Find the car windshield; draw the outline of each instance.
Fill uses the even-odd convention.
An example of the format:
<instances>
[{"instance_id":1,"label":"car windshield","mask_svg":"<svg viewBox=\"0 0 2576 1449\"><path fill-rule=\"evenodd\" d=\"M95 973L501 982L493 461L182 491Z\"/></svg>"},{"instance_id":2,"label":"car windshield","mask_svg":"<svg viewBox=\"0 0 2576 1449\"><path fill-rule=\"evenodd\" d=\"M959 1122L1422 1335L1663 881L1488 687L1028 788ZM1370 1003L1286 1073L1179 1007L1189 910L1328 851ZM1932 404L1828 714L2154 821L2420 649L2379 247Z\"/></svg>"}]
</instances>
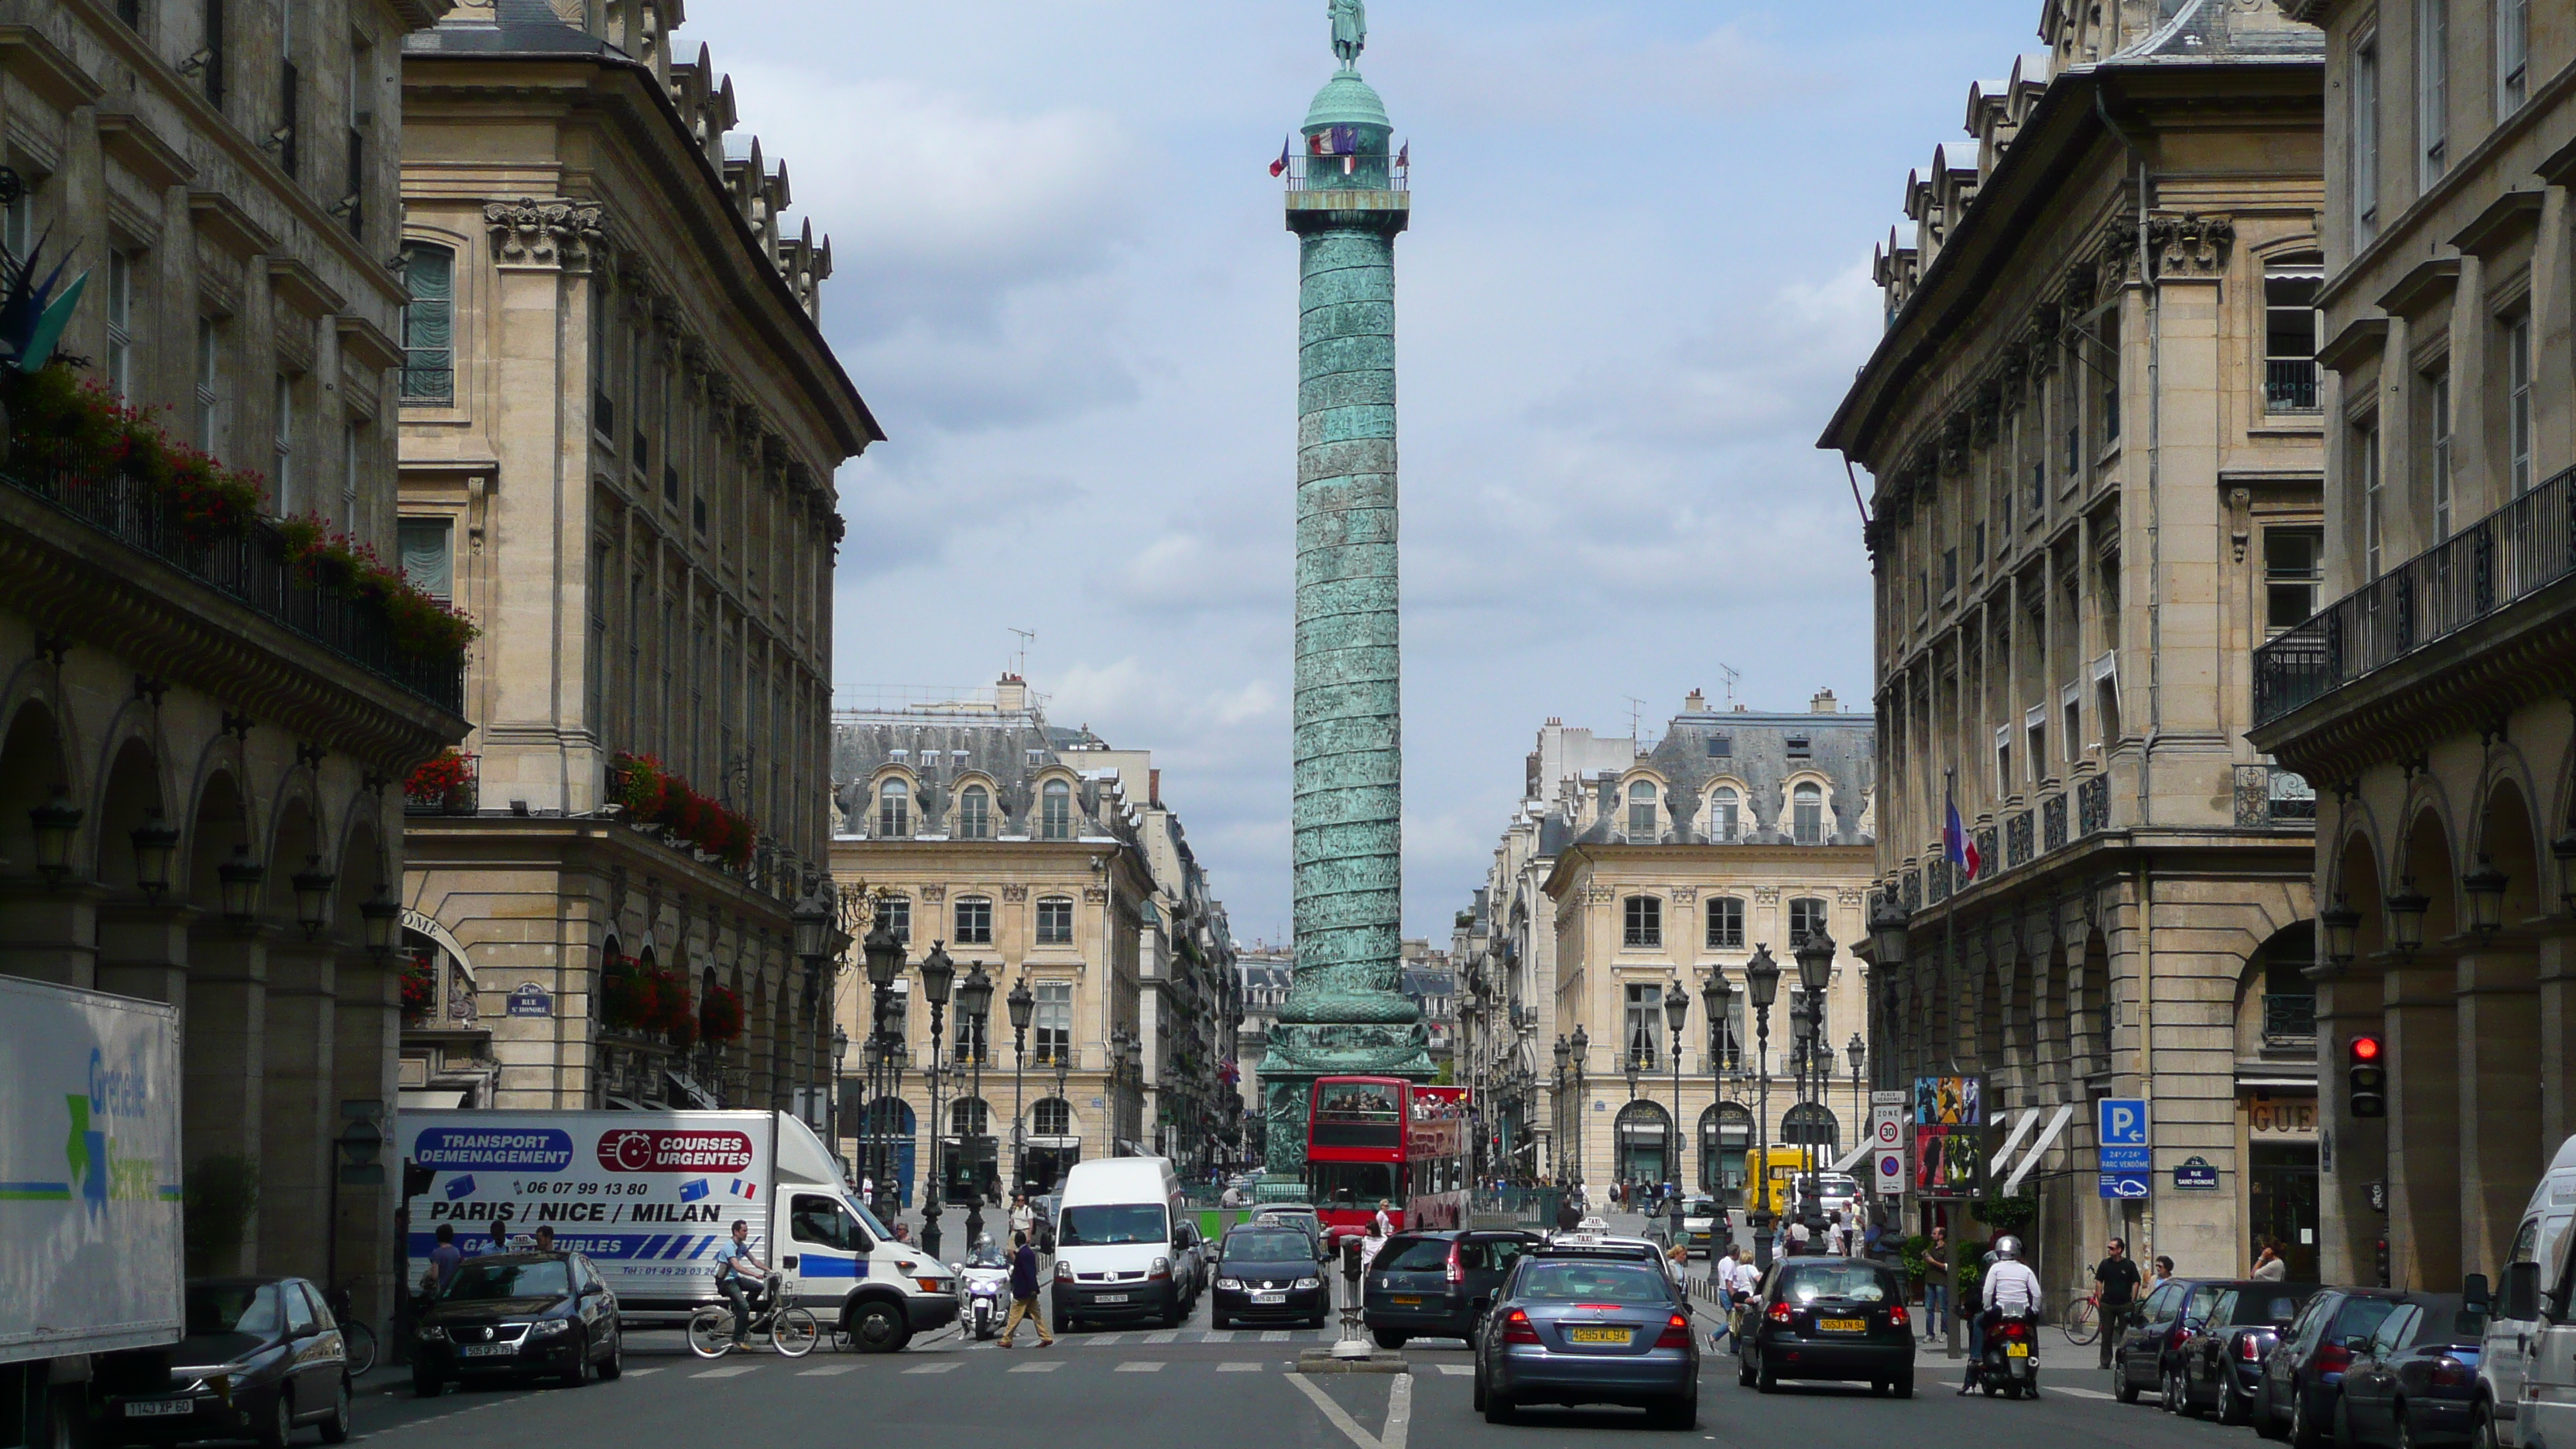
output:
<instances>
[{"instance_id":1,"label":"car windshield","mask_svg":"<svg viewBox=\"0 0 2576 1449\"><path fill-rule=\"evenodd\" d=\"M2303 1295L2289 1292L2244 1290L2236 1294L2233 1311L2227 1321L2232 1325L2288 1324L2298 1315Z\"/></svg>"},{"instance_id":2,"label":"car windshield","mask_svg":"<svg viewBox=\"0 0 2576 1449\"><path fill-rule=\"evenodd\" d=\"M1784 1298L1801 1304L1825 1300L1868 1303L1885 1302L1890 1298L1888 1277L1883 1270L1857 1263L1818 1263L1791 1265L1784 1274L1781 1291Z\"/></svg>"},{"instance_id":3,"label":"car windshield","mask_svg":"<svg viewBox=\"0 0 2576 1449\"><path fill-rule=\"evenodd\" d=\"M975 1248L965 1261L967 1266L990 1268L1008 1267L1010 1261L997 1246L985 1244Z\"/></svg>"},{"instance_id":4,"label":"car windshield","mask_svg":"<svg viewBox=\"0 0 2576 1449\"><path fill-rule=\"evenodd\" d=\"M1522 1299L1630 1304L1659 1304L1672 1298L1666 1279L1651 1269L1616 1263L1572 1261L1533 1261L1525 1268L1513 1295Z\"/></svg>"},{"instance_id":5,"label":"car windshield","mask_svg":"<svg viewBox=\"0 0 2576 1449\"><path fill-rule=\"evenodd\" d=\"M1161 1204L1089 1205L1063 1208L1057 1228L1058 1247L1099 1246L1164 1241L1168 1232L1166 1210Z\"/></svg>"},{"instance_id":6,"label":"car windshield","mask_svg":"<svg viewBox=\"0 0 2576 1449\"><path fill-rule=\"evenodd\" d=\"M1716 1208L1714 1199L1706 1197L1695 1197L1687 1200L1684 1209L1686 1217L1705 1217L1714 1215Z\"/></svg>"},{"instance_id":7,"label":"car windshield","mask_svg":"<svg viewBox=\"0 0 2576 1449\"><path fill-rule=\"evenodd\" d=\"M1309 1186L1319 1200L1341 1209L1374 1208L1380 1200L1388 1200L1400 1207L1403 1202L1394 1164L1385 1163L1348 1162L1317 1162L1308 1164Z\"/></svg>"},{"instance_id":8,"label":"car windshield","mask_svg":"<svg viewBox=\"0 0 2576 1449\"><path fill-rule=\"evenodd\" d=\"M1445 1270L1451 1246L1446 1240L1426 1238L1398 1238L1390 1241L1380 1252L1373 1265L1376 1271L1433 1272Z\"/></svg>"},{"instance_id":9,"label":"car windshield","mask_svg":"<svg viewBox=\"0 0 2576 1449\"><path fill-rule=\"evenodd\" d=\"M187 1333L194 1336L230 1333L266 1336L276 1333L280 1326L280 1301L276 1285L218 1284L191 1285L186 1292Z\"/></svg>"},{"instance_id":10,"label":"car windshield","mask_svg":"<svg viewBox=\"0 0 2576 1449\"><path fill-rule=\"evenodd\" d=\"M540 1297L561 1297L570 1294L570 1282L566 1264L561 1260L511 1261L477 1260L463 1264L441 1297L446 1301L477 1301Z\"/></svg>"},{"instance_id":11,"label":"car windshield","mask_svg":"<svg viewBox=\"0 0 2576 1449\"><path fill-rule=\"evenodd\" d=\"M2399 1304L2392 1299L2355 1297L2346 1301L2337 1315L2332 1332L2334 1339L2341 1340L2371 1335Z\"/></svg>"},{"instance_id":12,"label":"car windshield","mask_svg":"<svg viewBox=\"0 0 2576 1449\"><path fill-rule=\"evenodd\" d=\"M1234 1233L1225 1240L1221 1250L1222 1258L1255 1262L1312 1259L1314 1252L1312 1240L1301 1232L1285 1230Z\"/></svg>"}]
</instances>

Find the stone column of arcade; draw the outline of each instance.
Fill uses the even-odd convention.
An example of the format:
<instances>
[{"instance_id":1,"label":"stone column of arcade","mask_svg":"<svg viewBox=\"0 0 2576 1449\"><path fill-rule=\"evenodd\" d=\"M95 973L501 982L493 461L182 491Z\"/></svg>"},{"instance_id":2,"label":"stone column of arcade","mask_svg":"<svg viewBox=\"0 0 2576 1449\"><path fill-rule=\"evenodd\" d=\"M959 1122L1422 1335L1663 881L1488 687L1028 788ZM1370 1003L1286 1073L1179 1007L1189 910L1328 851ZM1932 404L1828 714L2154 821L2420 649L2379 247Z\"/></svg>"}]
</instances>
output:
<instances>
[{"instance_id":1,"label":"stone column of arcade","mask_svg":"<svg viewBox=\"0 0 2576 1449\"><path fill-rule=\"evenodd\" d=\"M1410 220L1407 179L1389 152L1391 131L1382 102L1354 68L1366 35L1357 0L1335 0L1333 46L1342 66L1316 95L1302 129L1307 154L1286 195L1286 225L1301 240L1300 359L1293 749L1293 913L1297 967L1263 1064L1268 1171L1261 1192L1270 1201L1303 1197L1305 1129L1312 1083L1321 1074L1368 1073L1428 1079L1432 1068L1420 1013L1400 991L1400 735L1393 244Z\"/></svg>"}]
</instances>

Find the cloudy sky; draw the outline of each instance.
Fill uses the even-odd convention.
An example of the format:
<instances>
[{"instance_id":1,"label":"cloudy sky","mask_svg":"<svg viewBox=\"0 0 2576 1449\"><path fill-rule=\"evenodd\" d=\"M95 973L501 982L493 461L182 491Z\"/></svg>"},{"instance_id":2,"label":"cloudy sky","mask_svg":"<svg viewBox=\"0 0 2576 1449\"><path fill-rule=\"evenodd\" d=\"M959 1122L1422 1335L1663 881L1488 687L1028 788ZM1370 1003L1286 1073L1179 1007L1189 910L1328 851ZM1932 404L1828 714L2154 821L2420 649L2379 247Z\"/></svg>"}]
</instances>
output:
<instances>
[{"instance_id":1,"label":"cloudy sky","mask_svg":"<svg viewBox=\"0 0 2576 1449\"><path fill-rule=\"evenodd\" d=\"M1868 573L1843 468L1812 443L1877 330L1870 248L1898 220L1904 176L1959 133L1968 85L2035 47L2039 0L1951 0L1924 7L1841 0L1373 0L1364 71L1413 149L1416 221L1398 250L1404 584L1407 931L1445 944L1522 786L1522 759L1545 716L1624 734L1634 708L1656 729L1694 686L1722 696L1724 663L1753 708L1799 708L1824 685L1856 704L1868 696ZM1245 941L1286 936L1296 253L1267 164L1331 68L1325 0L697 0L679 40L733 74L745 127L788 164L796 208L835 244L825 324L890 439L845 468L835 678L846 689L990 684L1031 629L1027 671L1055 719L1155 753L1165 787Z\"/></svg>"}]
</instances>

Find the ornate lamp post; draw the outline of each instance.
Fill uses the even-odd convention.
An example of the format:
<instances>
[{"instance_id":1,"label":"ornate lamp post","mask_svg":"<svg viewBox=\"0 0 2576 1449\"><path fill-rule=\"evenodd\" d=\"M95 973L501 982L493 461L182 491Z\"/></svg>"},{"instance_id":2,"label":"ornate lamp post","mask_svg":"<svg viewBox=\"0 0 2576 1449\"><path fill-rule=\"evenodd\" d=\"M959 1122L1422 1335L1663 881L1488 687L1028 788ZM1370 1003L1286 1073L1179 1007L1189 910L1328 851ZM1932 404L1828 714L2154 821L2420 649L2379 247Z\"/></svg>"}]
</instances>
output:
<instances>
[{"instance_id":1,"label":"ornate lamp post","mask_svg":"<svg viewBox=\"0 0 2576 1449\"><path fill-rule=\"evenodd\" d=\"M838 1112L850 1039L844 1026L836 1022L829 1042L833 1064L833 1078L827 1108L830 1126L829 1149L837 1160L841 1154L841 1140L839 1132ZM841 1170L846 1171L846 1164L841 1164Z\"/></svg>"},{"instance_id":2,"label":"ornate lamp post","mask_svg":"<svg viewBox=\"0 0 2576 1449\"><path fill-rule=\"evenodd\" d=\"M869 1204L880 1220L890 1215L892 1186L886 1140L886 1098L889 1091L887 1079L897 1053L888 1037L888 1022L893 1000L893 984L904 968L905 947L881 911L862 945L863 961L873 989L871 1031L864 1049L870 1095L867 1114L869 1172L875 1187L875 1201Z\"/></svg>"},{"instance_id":3,"label":"ornate lamp post","mask_svg":"<svg viewBox=\"0 0 2576 1449\"><path fill-rule=\"evenodd\" d=\"M944 1139L941 1111L941 1060L945 1010L956 974L953 961L944 950L944 941L935 941L932 950L920 965L924 996L932 1010L929 1039L931 1061L927 1074L930 1114L928 1137L930 1160L923 1200L922 1247L934 1259L940 1256L939 1210L943 1185L941 1177L941 1149Z\"/></svg>"},{"instance_id":4,"label":"ornate lamp post","mask_svg":"<svg viewBox=\"0 0 2576 1449\"><path fill-rule=\"evenodd\" d=\"M1583 1178L1585 1160L1583 1155L1584 1115L1587 1106L1585 1078L1589 1044L1588 1032L1579 1023L1571 1039L1574 1103L1573 1129L1574 1143L1574 1181L1579 1184Z\"/></svg>"},{"instance_id":5,"label":"ornate lamp post","mask_svg":"<svg viewBox=\"0 0 2576 1449\"><path fill-rule=\"evenodd\" d=\"M1679 1192L1684 1180L1681 1164L1681 1124L1683 1117L1681 1102L1681 1044L1689 1010L1689 998L1677 980L1667 983L1663 1006L1668 1025L1673 1093L1673 1118L1667 1146L1666 1176Z\"/></svg>"},{"instance_id":6,"label":"ornate lamp post","mask_svg":"<svg viewBox=\"0 0 2576 1449\"><path fill-rule=\"evenodd\" d=\"M1734 993L1721 965L1712 965L1701 991L1706 1018L1709 1049L1707 1059L1713 1105L1720 1095L1720 1075L1727 1065L1728 1048L1735 1045L1731 1039L1731 1004ZM1722 1144L1719 1170L1712 1175L1703 1163L1704 1186L1714 1195L1724 1195Z\"/></svg>"},{"instance_id":7,"label":"ornate lamp post","mask_svg":"<svg viewBox=\"0 0 2576 1449\"><path fill-rule=\"evenodd\" d=\"M1033 1018L1034 996L1024 973L1005 1000L1015 1037L1014 1069L1013 1168L1010 1187L1015 1194L1024 1191L1025 1143L1024 1127L1025 1119L1022 1095L1027 1031Z\"/></svg>"},{"instance_id":8,"label":"ornate lamp post","mask_svg":"<svg viewBox=\"0 0 2576 1449\"><path fill-rule=\"evenodd\" d=\"M969 1026L968 1039L972 1047L972 1098L978 1105L984 1136L989 1137L989 1109L984 1103L981 1091L981 1071L986 1051L986 1036L994 984L979 960L971 964L968 975L955 989L961 1021ZM970 1249L982 1240L984 1188L979 1182L969 1201L966 1225ZM971 1164L980 1160L975 1141L968 1137L964 1142Z\"/></svg>"},{"instance_id":9,"label":"ornate lamp post","mask_svg":"<svg viewBox=\"0 0 2576 1449\"><path fill-rule=\"evenodd\" d=\"M1821 926L1810 930L1794 951L1804 996L1805 1024L1802 1037L1808 1044L1809 1066L1814 1075L1813 1098L1821 1100L1831 1073L1831 1045L1822 1038L1825 992L1829 989L1837 944Z\"/></svg>"},{"instance_id":10,"label":"ornate lamp post","mask_svg":"<svg viewBox=\"0 0 2576 1449\"><path fill-rule=\"evenodd\" d=\"M1762 1138L1761 1171L1755 1190L1756 1211L1753 1216L1757 1268L1768 1269L1772 1261L1773 1214L1768 1209L1770 1168L1768 1098L1768 1013L1776 998L1781 971L1765 944L1759 944L1745 971L1747 995L1757 1014L1757 1071L1758 1093L1756 1135Z\"/></svg>"},{"instance_id":11,"label":"ornate lamp post","mask_svg":"<svg viewBox=\"0 0 2576 1449\"><path fill-rule=\"evenodd\" d=\"M1864 1090L1864 1077L1867 1058L1867 1046L1861 1034L1855 1031L1846 1043L1847 1066L1852 1078L1855 1107L1854 1127L1857 1134L1867 1135L1869 1113Z\"/></svg>"},{"instance_id":12,"label":"ornate lamp post","mask_svg":"<svg viewBox=\"0 0 2576 1449\"><path fill-rule=\"evenodd\" d=\"M1556 1175L1560 1183L1569 1182L1566 1167L1566 1147L1569 1137L1567 1110L1567 1089L1571 1049L1566 1037L1560 1033L1552 1046L1554 1069L1552 1081L1552 1097L1555 1132Z\"/></svg>"}]
</instances>

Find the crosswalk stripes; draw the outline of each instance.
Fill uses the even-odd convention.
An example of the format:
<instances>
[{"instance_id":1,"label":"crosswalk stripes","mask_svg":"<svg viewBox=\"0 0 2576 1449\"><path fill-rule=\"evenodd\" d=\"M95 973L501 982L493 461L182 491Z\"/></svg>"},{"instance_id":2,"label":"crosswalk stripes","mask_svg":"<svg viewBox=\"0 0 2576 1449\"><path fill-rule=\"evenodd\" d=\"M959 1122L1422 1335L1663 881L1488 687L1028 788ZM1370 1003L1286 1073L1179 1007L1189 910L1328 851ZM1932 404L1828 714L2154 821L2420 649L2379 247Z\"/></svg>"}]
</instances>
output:
<instances>
[{"instance_id":1,"label":"crosswalk stripes","mask_svg":"<svg viewBox=\"0 0 2576 1449\"><path fill-rule=\"evenodd\" d=\"M1140 1361L1126 1361L1117 1365L1115 1372L1128 1373L1147 1373L1160 1372L1165 1366L1165 1361L1157 1360L1144 1360Z\"/></svg>"},{"instance_id":2,"label":"crosswalk stripes","mask_svg":"<svg viewBox=\"0 0 2576 1449\"><path fill-rule=\"evenodd\" d=\"M798 1377L814 1377L843 1375L854 1371L857 1366L853 1364L844 1364L799 1370Z\"/></svg>"},{"instance_id":3,"label":"crosswalk stripes","mask_svg":"<svg viewBox=\"0 0 2576 1449\"><path fill-rule=\"evenodd\" d=\"M1217 1372L1223 1373L1242 1372L1261 1372L1264 1365L1258 1361L1229 1361L1217 1364Z\"/></svg>"},{"instance_id":4,"label":"crosswalk stripes","mask_svg":"<svg viewBox=\"0 0 2576 1449\"><path fill-rule=\"evenodd\" d=\"M1261 1341L1266 1343L1279 1342L1286 1342L1290 1340L1289 1332L1281 1330L1264 1331L1261 1336Z\"/></svg>"},{"instance_id":5,"label":"crosswalk stripes","mask_svg":"<svg viewBox=\"0 0 2576 1449\"><path fill-rule=\"evenodd\" d=\"M1116 1333L1111 1333L1088 1336L1082 1341L1091 1346L1111 1346L1120 1343L1126 1336L1122 1333Z\"/></svg>"},{"instance_id":6,"label":"crosswalk stripes","mask_svg":"<svg viewBox=\"0 0 2576 1449\"><path fill-rule=\"evenodd\" d=\"M1227 1343L1233 1341L1236 1333L1232 1330L1210 1330L1204 1336L1202 1341L1209 1343Z\"/></svg>"},{"instance_id":7,"label":"crosswalk stripes","mask_svg":"<svg viewBox=\"0 0 2576 1449\"><path fill-rule=\"evenodd\" d=\"M1011 1373L1045 1373L1057 1371L1063 1367L1064 1360L1043 1360L1016 1364L1007 1371Z\"/></svg>"},{"instance_id":8,"label":"crosswalk stripes","mask_svg":"<svg viewBox=\"0 0 2576 1449\"><path fill-rule=\"evenodd\" d=\"M718 1379L734 1377L754 1372L761 1366L756 1364L739 1364L700 1371L689 1375L694 1379Z\"/></svg>"},{"instance_id":9,"label":"crosswalk stripes","mask_svg":"<svg viewBox=\"0 0 2576 1449\"><path fill-rule=\"evenodd\" d=\"M1464 1364L1441 1363L1436 1365L1439 1372L1445 1376L1472 1376L1474 1372L1474 1365Z\"/></svg>"},{"instance_id":10,"label":"crosswalk stripes","mask_svg":"<svg viewBox=\"0 0 2576 1449\"><path fill-rule=\"evenodd\" d=\"M934 1374L943 1373L956 1369L959 1365L958 1361L951 1360L946 1362L926 1363L903 1370L905 1374Z\"/></svg>"},{"instance_id":11,"label":"crosswalk stripes","mask_svg":"<svg viewBox=\"0 0 2576 1449\"><path fill-rule=\"evenodd\" d=\"M1148 1345L1168 1344L1174 1342L1179 1336L1177 1332L1171 1331L1164 1331L1149 1334L1141 1341Z\"/></svg>"},{"instance_id":12,"label":"crosswalk stripes","mask_svg":"<svg viewBox=\"0 0 2576 1449\"><path fill-rule=\"evenodd\" d=\"M623 1376L630 1377L640 1377L663 1372L662 1368L626 1368Z\"/></svg>"}]
</instances>

